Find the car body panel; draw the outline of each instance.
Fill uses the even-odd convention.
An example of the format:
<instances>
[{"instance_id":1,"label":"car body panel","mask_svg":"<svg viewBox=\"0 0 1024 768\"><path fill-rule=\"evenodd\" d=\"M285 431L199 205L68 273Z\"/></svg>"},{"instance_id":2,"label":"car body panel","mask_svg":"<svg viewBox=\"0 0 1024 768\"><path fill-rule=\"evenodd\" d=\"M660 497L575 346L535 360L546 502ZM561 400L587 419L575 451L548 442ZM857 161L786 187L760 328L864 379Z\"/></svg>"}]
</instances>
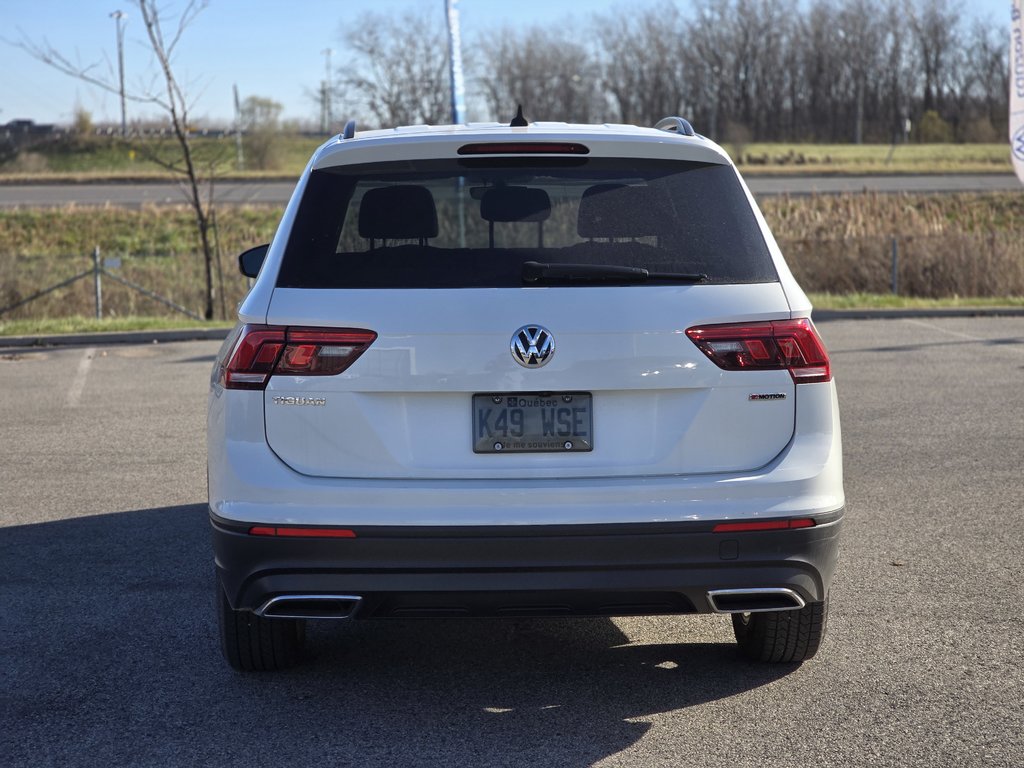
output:
<instances>
[{"instance_id":1,"label":"car body panel","mask_svg":"<svg viewBox=\"0 0 1024 768\"><path fill-rule=\"evenodd\" d=\"M733 372L718 368L684 335L685 328L699 324L785 318L785 300L777 283L736 286L543 288L474 290L276 290L270 311L275 323L292 326L335 326L375 330L379 337L347 372L331 377L273 376L265 394L267 440L277 456L301 474L343 477L522 477L570 477L731 472L764 466L784 448L793 434L795 385L787 371ZM578 453L473 454L472 393L576 392L593 393L594 450ZM558 342L550 364L528 370L513 359L509 345L514 331L528 322L545 326ZM316 402L315 407L294 407L295 402ZM750 400L767 392L778 399Z\"/></svg>"}]
</instances>

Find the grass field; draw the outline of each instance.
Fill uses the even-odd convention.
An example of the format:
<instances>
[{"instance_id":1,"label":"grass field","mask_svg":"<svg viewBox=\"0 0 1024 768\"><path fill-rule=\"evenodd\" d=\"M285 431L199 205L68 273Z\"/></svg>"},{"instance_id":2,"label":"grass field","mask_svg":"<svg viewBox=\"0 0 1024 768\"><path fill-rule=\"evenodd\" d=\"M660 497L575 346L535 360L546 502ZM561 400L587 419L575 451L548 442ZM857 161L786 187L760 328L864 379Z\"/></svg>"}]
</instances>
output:
<instances>
[{"instance_id":1,"label":"grass field","mask_svg":"<svg viewBox=\"0 0 1024 768\"><path fill-rule=\"evenodd\" d=\"M862 309L873 310L896 309L937 309L1024 308L1024 296L1002 296L982 298L974 297L950 297L935 299L901 296L890 294L851 293L844 294L818 293L811 292L809 297L816 310L835 310Z\"/></svg>"},{"instance_id":2,"label":"grass field","mask_svg":"<svg viewBox=\"0 0 1024 768\"><path fill-rule=\"evenodd\" d=\"M76 315L70 317L8 320L0 319L0 336L53 335L80 333L192 329L199 327L210 328L229 328L232 323L224 321L212 321L208 323L201 323L191 319L160 316L131 316L100 319Z\"/></svg>"},{"instance_id":3,"label":"grass field","mask_svg":"<svg viewBox=\"0 0 1024 768\"><path fill-rule=\"evenodd\" d=\"M725 147L747 175L824 173L845 175L888 173L994 173L1011 171L1008 144L918 144L896 145L725 144ZM171 139L151 139L141 143L124 142L114 137L98 137L85 140L70 140L41 145L0 166L0 182L23 182L43 179L80 181L104 179L165 178L167 173L152 157L174 159L178 149ZM312 151L323 142L323 138L282 134L274 139L263 166L254 165L254 155L250 153L246 171L237 169L235 141L230 137L195 137L194 144L198 163L204 170L222 178L296 177L303 169Z\"/></svg>"},{"instance_id":4,"label":"grass field","mask_svg":"<svg viewBox=\"0 0 1024 768\"><path fill-rule=\"evenodd\" d=\"M726 144L725 147L745 175L772 174L839 174L844 175L877 174L984 173L1012 172L1008 144L951 144L857 145L752 144L740 146Z\"/></svg>"},{"instance_id":5,"label":"grass field","mask_svg":"<svg viewBox=\"0 0 1024 768\"><path fill-rule=\"evenodd\" d=\"M125 141L115 137L97 137L85 140L75 139L38 145L32 149L23 151L17 158L0 166L0 182L23 182L35 180L57 180L80 181L104 179L167 178L169 172L154 158L167 162L175 161L180 156L178 146L171 138ZM262 167L258 166L250 154L246 171L239 171L236 160L236 143L232 137L194 137L193 145L197 166L204 175L225 178L298 177L313 151L326 139L282 134L275 139Z\"/></svg>"}]
</instances>

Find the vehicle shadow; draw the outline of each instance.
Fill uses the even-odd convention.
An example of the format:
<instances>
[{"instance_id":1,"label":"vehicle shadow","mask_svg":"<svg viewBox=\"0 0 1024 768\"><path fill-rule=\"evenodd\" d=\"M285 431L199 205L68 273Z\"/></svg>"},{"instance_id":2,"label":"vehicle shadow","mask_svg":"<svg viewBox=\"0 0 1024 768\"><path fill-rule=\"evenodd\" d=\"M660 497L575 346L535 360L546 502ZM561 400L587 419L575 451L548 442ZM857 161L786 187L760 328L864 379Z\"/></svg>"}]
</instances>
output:
<instances>
[{"instance_id":1,"label":"vehicle shadow","mask_svg":"<svg viewBox=\"0 0 1024 768\"><path fill-rule=\"evenodd\" d=\"M312 625L309 634L310 662L282 674L248 675L231 672L220 656L213 606L212 557L204 505L191 505L129 512L0 529L0 632L5 641L0 645L0 751L5 765L350 765L587 766L634 745L650 727L642 718L725 698L765 685L798 667L753 665L739 661L732 643L686 643L689 618L665 619L678 628L679 644L632 644L614 621L606 619L387 621Z\"/></svg>"},{"instance_id":2,"label":"vehicle shadow","mask_svg":"<svg viewBox=\"0 0 1024 768\"><path fill-rule=\"evenodd\" d=\"M834 357L854 354L873 353L901 353L916 352L938 347L973 346L1000 347L1015 347L1024 344L1024 339L1018 338L999 338L995 339L973 339L963 340L951 339L932 342L915 342L903 344L847 349L830 350L830 355Z\"/></svg>"},{"instance_id":3,"label":"vehicle shadow","mask_svg":"<svg viewBox=\"0 0 1024 768\"><path fill-rule=\"evenodd\" d=\"M167 361L175 365L207 363L211 364L215 362L217 358L217 354L211 354L207 355L202 355L189 358L179 359L171 361Z\"/></svg>"}]
</instances>

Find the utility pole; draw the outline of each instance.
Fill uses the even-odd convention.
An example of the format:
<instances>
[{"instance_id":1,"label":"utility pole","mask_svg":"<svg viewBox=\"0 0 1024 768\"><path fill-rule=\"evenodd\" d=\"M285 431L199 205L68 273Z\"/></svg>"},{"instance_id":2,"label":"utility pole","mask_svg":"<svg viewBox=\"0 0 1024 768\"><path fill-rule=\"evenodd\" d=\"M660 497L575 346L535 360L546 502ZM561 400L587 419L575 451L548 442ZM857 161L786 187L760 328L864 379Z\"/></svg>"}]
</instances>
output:
<instances>
[{"instance_id":1,"label":"utility pole","mask_svg":"<svg viewBox=\"0 0 1024 768\"><path fill-rule=\"evenodd\" d=\"M242 117L240 105L239 94L237 84L234 84L233 89L234 98L235 116L236 159L237 170L241 171L244 170L244 159L242 135Z\"/></svg>"},{"instance_id":2,"label":"utility pole","mask_svg":"<svg viewBox=\"0 0 1024 768\"><path fill-rule=\"evenodd\" d=\"M110 13L109 16L115 20L118 58L121 113L121 138L127 138L126 111L123 41L124 37L124 21L126 14L119 10Z\"/></svg>"},{"instance_id":3,"label":"utility pole","mask_svg":"<svg viewBox=\"0 0 1024 768\"><path fill-rule=\"evenodd\" d=\"M333 120L331 100L332 92L332 80L331 63L332 49L327 48L320 51L325 57L325 78L323 86L322 99L322 114L321 119L322 125L322 129L325 134L330 132Z\"/></svg>"},{"instance_id":4,"label":"utility pole","mask_svg":"<svg viewBox=\"0 0 1024 768\"><path fill-rule=\"evenodd\" d=\"M326 91L327 89L326 82L321 81L320 88L320 133L326 135L329 131L329 125L327 115L327 100Z\"/></svg>"}]
</instances>

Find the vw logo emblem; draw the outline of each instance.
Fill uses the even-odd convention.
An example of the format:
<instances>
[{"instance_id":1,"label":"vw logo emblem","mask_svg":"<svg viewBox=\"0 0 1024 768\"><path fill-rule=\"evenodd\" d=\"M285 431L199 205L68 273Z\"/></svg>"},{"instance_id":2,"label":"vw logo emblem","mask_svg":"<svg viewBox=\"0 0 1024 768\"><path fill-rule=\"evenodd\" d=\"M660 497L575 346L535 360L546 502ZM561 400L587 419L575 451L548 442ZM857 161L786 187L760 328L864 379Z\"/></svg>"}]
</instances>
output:
<instances>
[{"instance_id":1,"label":"vw logo emblem","mask_svg":"<svg viewBox=\"0 0 1024 768\"><path fill-rule=\"evenodd\" d=\"M555 348L553 337L549 331L543 327L532 325L528 325L520 328L513 334L511 342L511 353L516 362L527 368L537 368L546 364L554 354Z\"/></svg>"}]
</instances>

